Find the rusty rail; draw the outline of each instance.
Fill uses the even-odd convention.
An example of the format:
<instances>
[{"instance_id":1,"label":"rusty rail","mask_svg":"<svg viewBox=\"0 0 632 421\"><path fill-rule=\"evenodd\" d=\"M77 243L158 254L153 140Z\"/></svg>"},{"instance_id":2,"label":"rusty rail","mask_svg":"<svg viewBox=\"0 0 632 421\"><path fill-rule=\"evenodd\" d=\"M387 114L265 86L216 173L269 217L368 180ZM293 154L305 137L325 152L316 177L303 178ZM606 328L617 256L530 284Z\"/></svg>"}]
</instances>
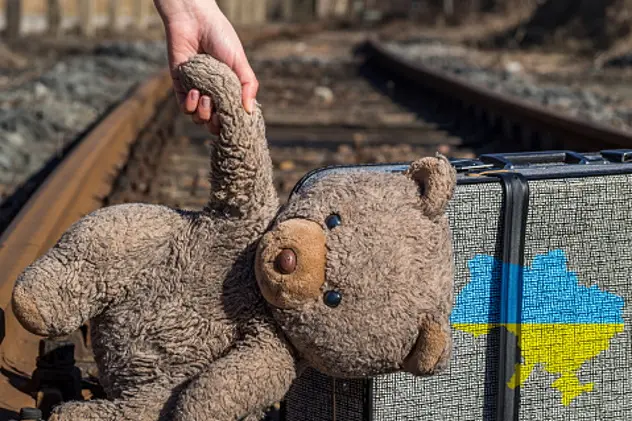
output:
<instances>
[{"instance_id":1,"label":"rusty rail","mask_svg":"<svg viewBox=\"0 0 632 421\"><path fill-rule=\"evenodd\" d=\"M632 146L632 134L597 122L588 122L518 98L500 94L489 89L468 82L463 79L431 68L390 51L381 40L371 39L365 44L364 49L374 65L394 75L408 80L413 83L471 106L479 107L487 113L491 112L495 115L554 136L564 148L588 152L603 149L628 148Z\"/></svg>"}]
</instances>

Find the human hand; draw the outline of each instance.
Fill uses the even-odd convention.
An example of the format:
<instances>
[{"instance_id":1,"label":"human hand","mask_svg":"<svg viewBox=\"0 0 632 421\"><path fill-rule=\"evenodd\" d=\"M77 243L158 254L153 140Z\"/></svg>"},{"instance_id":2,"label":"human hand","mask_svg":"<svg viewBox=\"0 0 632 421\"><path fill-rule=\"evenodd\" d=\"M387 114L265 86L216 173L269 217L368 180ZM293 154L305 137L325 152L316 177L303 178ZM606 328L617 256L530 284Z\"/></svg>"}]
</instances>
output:
<instances>
[{"instance_id":1,"label":"human hand","mask_svg":"<svg viewBox=\"0 0 632 421\"><path fill-rule=\"evenodd\" d=\"M219 8L214 0L153 0L165 25L168 47L169 64L171 71L174 88L178 101L184 112L191 115L194 122L198 124L206 124L212 133L219 134L219 120L213 112L212 101L208 96L201 96L198 90L185 91L178 78L177 66L199 53L206 53L229 66L237 75L242 85L243 104L247 112L252 112L259 85L253 70L249 64L239 37L231 24Z\"/></svg>"}]
</instances>

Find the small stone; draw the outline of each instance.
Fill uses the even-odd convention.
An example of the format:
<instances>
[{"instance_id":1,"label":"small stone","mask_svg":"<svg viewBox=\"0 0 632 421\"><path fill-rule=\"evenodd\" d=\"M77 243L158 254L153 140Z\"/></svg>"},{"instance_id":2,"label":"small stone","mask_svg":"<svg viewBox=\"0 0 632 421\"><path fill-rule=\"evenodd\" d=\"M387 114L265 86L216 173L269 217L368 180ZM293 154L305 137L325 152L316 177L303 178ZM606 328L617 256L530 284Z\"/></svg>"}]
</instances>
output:
<instances>
[{"instance_id":1,"label":"small stone","mask_svg":"<svg viewBox=\"0 0 632 421\"><path fill-rule=\"evenodd\" d=\"M588 91L582 91L582 98L585 105L590 108L595 108L599 106L599 102L596 96L592 92Z\"/></svg>"},{"instance_id":2,"label":"small stone","mask_svg":"<svg viewBox=\"0 0 632 421\"><path fill-rule=\"evenodd\" d=\"M279 165L279 169L282 171L290 171L295 169L296 167L295 163L293 161L289 160L284 160L286 161L282 161Z\"/></svg>"},{"instance_id":3,"label":"small stone","mask_svg":"<svg viewBox=\"0 0 632 421\"><path fill-rule=\"evenodd\" d=\"M565 97L559 97L556 101L555 105L565 109L568 109L573 107L573 103L572 99Z\"/></svg>"},{"instance_id":4,"label":"small stone","mask_svg":"<svg viewBox=\"0 0 632 421\"><path fill-rule=\"evenodd\" d=\"M47 95L49 91L47 87L43 84L39 82L36 82L34 86L35 98L39 98L43 97Z\"/></svg>"},{"instance_id":5,"label":"small stone","mask_svg":"<svg viewBox=\"0 0 632 421\"><path fill-rule=\"evenodd\" d=\"M506 63L504 67L507 72L511 74L519 73L523 71L523 67L520 62L514 61L510 61Z\"/></svg>"},{"instance_id":6,"label":"small stone","mask_svg":"<svg viewBox=\"0 0 632 421\"><path fill-rule=\"evenodd\" d=\"M346 156L353 155L354 152L353 151L352 147L346 144L341 144L337 149L337 154L340 155Z\"/></svg>"},{"instance_id":7,"label":"small stone","mask_svg":"<svg viewBox=\"0 0 632 421\"><path fill-rule=\"evenodd\" d=\"M314 95L320 99L323 103L327 105L331 105L334 101L335 97L333 92L329 87L323 86L319 86L314 89Z\"/></svg>"},{"instance_id":8,"label":"small stone","mask_svg":"<svg viewBox=\"0 0 632 421\"><path fill-rule=\"evenodd\" d=\"M451 148L449 145L443 144L438 147L438 152L443 155L447 155L451 152Z\"/></svg>"},{"instance_id":9,"label":"small stone","mask_svg":"<svg viewBox=\"0 0 632 421\"><path fill-rule=\"evenodd\" d=\"M17 146L21 146L25 144L26 143L24 137L21 133L17 132L7 132L3 134L10 144Z\"/></svg>"},{"instance_id":10,"label":"small stone","mask_svg":"<svg viewBox=\"0 0 632 421\"><path fill-rule=\"evenodd\" d=\"M353 135L353 139L354 143L361 143L366 141L367 140L367 136L365 133L359 132L354 132Z\"/></svg>"}]
</instances>

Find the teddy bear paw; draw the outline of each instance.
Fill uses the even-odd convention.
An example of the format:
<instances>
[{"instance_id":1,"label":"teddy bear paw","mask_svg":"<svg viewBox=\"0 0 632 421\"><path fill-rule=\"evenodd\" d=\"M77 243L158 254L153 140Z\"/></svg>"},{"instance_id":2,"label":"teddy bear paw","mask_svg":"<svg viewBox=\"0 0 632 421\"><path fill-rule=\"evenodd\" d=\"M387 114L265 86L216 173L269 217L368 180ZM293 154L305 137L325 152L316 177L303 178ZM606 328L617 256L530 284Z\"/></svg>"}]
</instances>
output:
<instances>
[{"instance_id":1,"label":"teddy bear paw","mask_svg":"<svg viewBox=\"0 0 632 421\"><path fill-rule=\"evenodd\" d=\"M427 318L421 322L419 330L419 335L413 349L403 363L403 369L417 376L430 376L441 372L448 367L451 355L452 347L452 340L448 330L441 324L430 318Z\"/></svg>"}]
</instances>

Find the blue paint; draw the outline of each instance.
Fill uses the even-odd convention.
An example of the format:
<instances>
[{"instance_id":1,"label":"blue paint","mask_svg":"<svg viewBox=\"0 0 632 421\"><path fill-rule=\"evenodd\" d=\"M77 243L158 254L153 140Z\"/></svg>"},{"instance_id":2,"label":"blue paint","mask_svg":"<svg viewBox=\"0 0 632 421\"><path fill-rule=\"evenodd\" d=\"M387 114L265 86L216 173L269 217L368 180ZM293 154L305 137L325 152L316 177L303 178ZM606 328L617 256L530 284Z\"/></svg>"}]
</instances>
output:
<instances>
[{"instance_id":1,"label":"blue paint","mask_svg":"<svg viewBox=\"0 0 632 421\"><path fill-rule=\"evenodd\" d=\"M490 255L478 255L468 262L471 280L459 293L451 317L451 323L489 324L540 323L575 324L623 323L624 300L620 296L601 290L595 285L588 287L580 285L576 274L567 270L567 259L563 250L554 250L546 254L537 255L530 266L521 267L517 265L504 264ZM507 290L501 292L501 277L503 273L509 277L506 283ZM522 315L519 321L517 305L522 305ZM519 282L521 272L524 284L521 289ZM501 300L501 293L510 299Z\"/></svg>"}]
</instances>

